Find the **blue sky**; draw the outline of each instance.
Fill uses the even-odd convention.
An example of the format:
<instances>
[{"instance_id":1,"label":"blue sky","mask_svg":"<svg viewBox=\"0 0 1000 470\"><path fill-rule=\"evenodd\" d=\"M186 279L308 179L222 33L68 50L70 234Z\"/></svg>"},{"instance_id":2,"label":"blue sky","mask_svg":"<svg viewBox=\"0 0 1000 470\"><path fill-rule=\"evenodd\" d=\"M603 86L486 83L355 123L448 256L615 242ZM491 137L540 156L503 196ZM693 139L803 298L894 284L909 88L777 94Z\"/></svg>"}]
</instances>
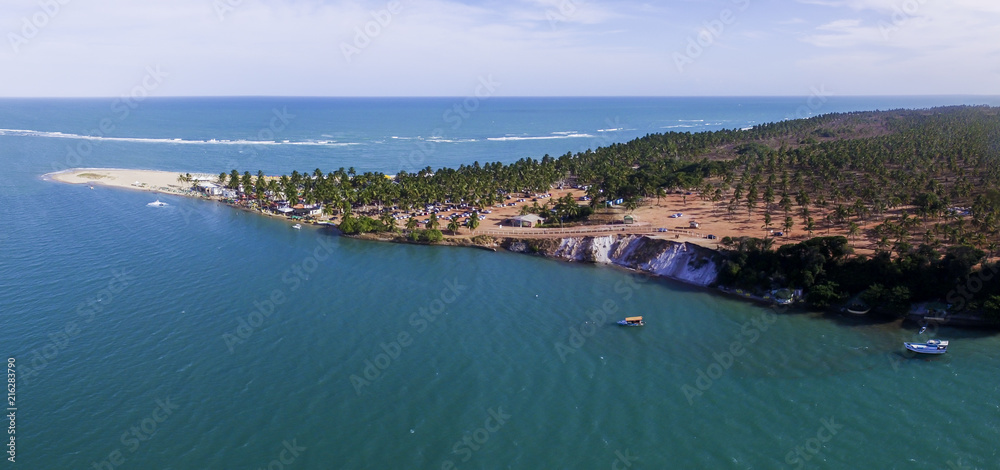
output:
<instances>
[{"instance_id":1,"label":"blue sky","mask_svg":"<svg viewBox=\"0 0 1000 470\"><path fill-rule=\"evenodd\" d=\"M415 0L385 1L254 0L101 0L15 0L5 5L0 20L5 42L0 48L0 96L119 96L137 90L157 96L289 95L302 96L467 96L484 81L493 83L488 93L499 96L616 96L807 95L820 91L836 95L1000 94L1000 2L981 0L669 0L656 2L580 0Z\"/></svg>"}]
</instances>

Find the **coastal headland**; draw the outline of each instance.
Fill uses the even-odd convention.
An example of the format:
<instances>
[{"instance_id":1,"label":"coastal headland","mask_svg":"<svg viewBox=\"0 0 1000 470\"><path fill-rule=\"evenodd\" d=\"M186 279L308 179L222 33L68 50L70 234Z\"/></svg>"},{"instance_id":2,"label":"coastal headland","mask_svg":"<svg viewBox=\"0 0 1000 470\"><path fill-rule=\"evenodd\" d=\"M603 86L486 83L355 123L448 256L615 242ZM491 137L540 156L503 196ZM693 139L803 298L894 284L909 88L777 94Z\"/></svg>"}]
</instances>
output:
<instances>
[{"instance_id":1,"label":"coastal headland","mask_svg":"<svg viewBox=\"0 0 1000 470\"><path fill-rule=\"evenodd\" d=\"M570 260L611 263L702 285L719 285L750 299L802 300L815 310L837 309L902 317L913 310L925 312L923 320L956 314L977 316L1000 325L1000 284L976 282L997 271L1000 240L1000 155L991 143L1000 139L1000 108L960 107L833 114L738 129L696 133L668 132L575 154L472 165L387 174L341 168L327 173L320 169L277 176L233 170L215 175L84 167L47 175L51 180L207 198L297 224L334 225L344 234L365 239L503 248ZM652 266L664 253L698 246L714 253L689 265L695 270L711 263L715 278L693 282L674 267L664 270Z\"/></svg>"},{"instance_id":2,"label":"coastal headland","mask_svg":"<svg viewBox=\"0 0 1000 470\"><path fill-rule=\"evenodd\" d=\"M604 264L701 287L717 285L722 262L718 239L706 239L704 235L674 223L674 228L654 227L650 224L570 227L559 229L504 227L503 222L518 213L515 205L487 215L481 229L457 234L446 234L440 244L530 254L563 261ZM222 201L240 209L247 209L219 196L208 196L191 188L190 181L178 181L180 173L157 170L94 168L76 168L43 175L47 179L63 183L88 185L92 187L123 189ZM667 196L668 203L638 208L634 211L645 215L644 219L656 221L668 226L674 219L665 214L657 218L657 212L665 212L667 204L684 205L689 214L697 217L724 237L744 237L745 226L729 224L722 217L715 217L718 212L694 199ZM739 289L719 287L724 294L754 302L772 303L772 296L761 296ZM383 234L359 234L354 237L367 240L408 243L406 236ZM953 326L985 326L981 320L965 318L960 322L952 322ZM309 220L318 225L335 225L337 217L323 217ZM217 179L212 174L184 174L207 181ZM553 190L553 196L573 193L566 190ZM913 310L926 310L925 306L919 305ZM274 216L264 211L256 210L263 215ZM910 315L919 322L921 317Z\"/></svg>"}]
</instances>

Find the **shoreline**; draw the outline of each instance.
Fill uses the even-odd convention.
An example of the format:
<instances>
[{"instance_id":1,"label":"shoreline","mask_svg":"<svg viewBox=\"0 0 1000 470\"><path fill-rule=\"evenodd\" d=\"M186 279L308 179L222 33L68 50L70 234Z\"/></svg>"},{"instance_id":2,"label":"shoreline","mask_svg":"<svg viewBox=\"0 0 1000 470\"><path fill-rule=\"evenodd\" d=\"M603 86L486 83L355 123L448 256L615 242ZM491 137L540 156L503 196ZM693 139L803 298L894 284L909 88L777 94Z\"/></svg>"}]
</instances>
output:
<instances>
[{"instance_id":1,"label":"shoreline","mask_svg":"<svg viewBox=\"0 0 1000 470\"><path fill-rule=\"evenodd\" d=\"M99 186L195 197L203 197L189 189L184 189L177 181L178 172L154 170L112 168L72 168L40 175L43 180L71 184L89 184L93 186ZM208 178L213 178L218 176L205 173L192 174L192 176Z\"/></svg>"},{"instance_id":2,"label":"shoreline","mask_svg":"<svg viewBox=\"0 0 1000 470\"><path fill-rule=\"evenodd\" d=\"M475 248L496 252L501 249L515 253L529 254L566 262L585 262L614 266L634 273L663 278L690 286L703 288L717 295L761 305L777 304L766 299L735 292L729 289L709 283L692 282L681 277L654 272L648 267L652 260L646 260L647 269L639 269L640 265L630 266L615 260L609 260L607 254L589 258L593 253L581 255L578 249L571 258L558 247L568 241L573 241L580 245L587 244L598 238L612 238L615 244L631 237L647 240L653 244L676 246L692 245L716 255L720 253L719 249L704 245L704 240L672 233L673 237L640 230L624 232L625 228L609 227L605 230L586 233L533 233L489 234L490 229L483 229L476 233L446 236L441 242L432 244L413 241L397 233L391 236L370 234L341 236L362 240L424 245L438 245ZM209 196L190 189L184 189L176 178L184 173L173 171L108 168L72 168L40 175L43 180L69 184L87 184L112 188L126 189L217 201L233 208L271 218L283 219L290 223L300 223L335 228L332 221L307 222L231 203L218 196ZM966 328L985 328L996 329L997 325L983 321L979 324L968 324L964 321L951 325ZM190 173L194 177L214 180L218 176L205 173ZM479 238L492 240L490 244L479 243L474 239ZM868 321L875 322L882 318L874 314ZM791 304L792 308L801 308L801 304ZM912 322L913 316L907 315L905 319ZM862 320L866 316L852 316ZM519 244L520 249L514 249L514 244Z\"/></svg>"}]
</instances>

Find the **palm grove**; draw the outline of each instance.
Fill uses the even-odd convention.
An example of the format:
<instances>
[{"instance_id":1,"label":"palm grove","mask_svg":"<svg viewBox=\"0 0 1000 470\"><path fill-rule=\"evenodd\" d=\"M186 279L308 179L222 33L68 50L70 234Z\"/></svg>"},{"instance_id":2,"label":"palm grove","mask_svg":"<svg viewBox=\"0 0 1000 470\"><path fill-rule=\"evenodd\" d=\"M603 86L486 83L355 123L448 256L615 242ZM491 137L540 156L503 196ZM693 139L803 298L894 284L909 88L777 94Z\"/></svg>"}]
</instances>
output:
<instances>
[{"instance_id":1,"label":"palm grove","mask_svg":"<svg viewBox=\"0 0 1000 470\"><path fill-rule=\"evenodd\" d=\"M342 214L341 228L349 233L398 231L393 213L410 211L443 201L461 201L473 207L492 206L513 193L542 193L557 184L583 184L589 197L589 208L563 199L532 208L551 224L573 221L584 224L591 211L620 198L628 210L677 190L694 192L727 219L744 218L759 225L762 236L724 239L722 283L758 291L787 286L808 289L811 303L820 307L868 290L867 299L890 312L909 302L942 298L996 253L1000 233L1000 111L996 107L962 107L843 113L755 126L751 129L693 133L651 134L632 141L559 157L525 158L509 164L476 162L456 168L424 169L413 173L402 171L390 178L379 172L357 173L353 168L265 177L262 172L220 174L220 181L262 208L278 199L322 205L326 214ZM971 296L969 307L1000 315L1000 285L994 281ZM772 229L841 234L773 249ZM406 227L412 239L436 241L441 233L421 233L411 217ZM872 256L854 255L859 240Z\"/></svg>"}]
</instances>

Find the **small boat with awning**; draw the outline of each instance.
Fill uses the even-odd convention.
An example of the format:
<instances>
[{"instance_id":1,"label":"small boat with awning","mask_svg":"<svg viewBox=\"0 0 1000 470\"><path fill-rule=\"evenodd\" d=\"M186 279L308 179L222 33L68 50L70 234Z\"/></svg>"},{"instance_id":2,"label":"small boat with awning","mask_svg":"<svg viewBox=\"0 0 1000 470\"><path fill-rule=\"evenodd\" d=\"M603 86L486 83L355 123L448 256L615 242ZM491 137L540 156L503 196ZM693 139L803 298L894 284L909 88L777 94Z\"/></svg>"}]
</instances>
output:
<instances>
[{"instance_id":1,"label":"small boat with awning","mask_svg":"<svg viewBox=\"0 0 1000 470\"><path fill-rule=\"evenodd\" d=\"M916 343L904 342L904 345L907 349L916 353L925 354L932 354L937 355L946 353L950 341L944 341L935 339L931 339L924 343Z\"/></svg>"},{"instance_id":2,"label":"small boat with awning","mask_svg":"<svg viewBox=\"0 0 1000 470\"><path fill-rule=\"evenodd\" d=\"M634 317L627 317L624 319L617 322L618 325L625 326L636 327L640 326L644 326L643 316L636 316Z\"/></svg>"}]
</instances>

